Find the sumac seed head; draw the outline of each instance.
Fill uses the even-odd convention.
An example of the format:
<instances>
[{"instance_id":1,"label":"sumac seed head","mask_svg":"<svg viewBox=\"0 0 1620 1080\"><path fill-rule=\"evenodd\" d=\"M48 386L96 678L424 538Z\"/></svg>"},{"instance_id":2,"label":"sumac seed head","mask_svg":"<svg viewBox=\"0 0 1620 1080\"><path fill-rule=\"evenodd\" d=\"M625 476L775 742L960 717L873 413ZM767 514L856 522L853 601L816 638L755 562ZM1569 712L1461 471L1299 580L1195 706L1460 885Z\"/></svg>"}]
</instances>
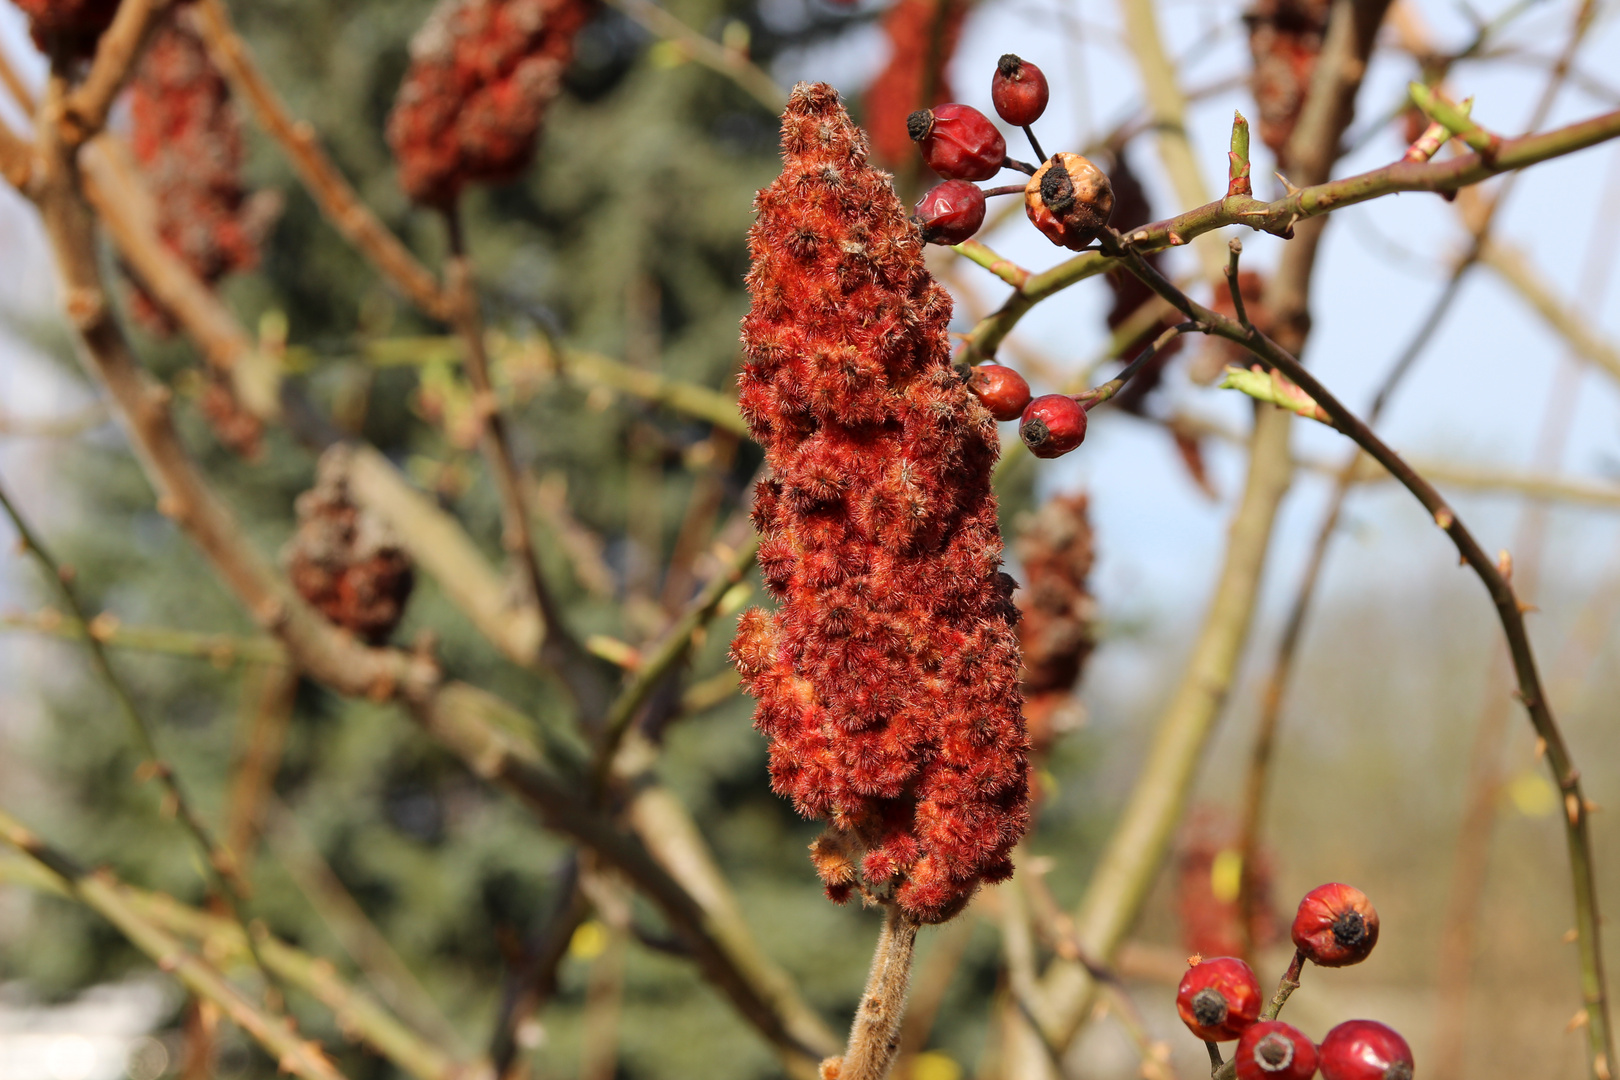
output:
<instances>
[{"instance_id":1,"label":"sumac seed head","mask_svg":"<svg viewBox=\"0 0 1620 1080\"><path fill-rule=\"evenodd\" d=\"M1195 1036L1206 1041L1217 1042L1238 1039L1258 1018L1261 1006L1261 993L1257 979L1248 964L1237 958L1225 957L1202 960L1190 968L1179 984L1176 1002L1179 1015Z\"/></svg>"},{"instance_id":2,"label":"sumac seed head","mask_svg":"<svg viewBox=\"0 0 1620 1080\"><path fill-rule=\"evenodd\" d=\"M1379 919L1377 913L1364 893L1348 885L1329 883L1312 890L1302 900L1292 925L1291 936L1296 947L1318 966L1341 967L1361 962L1370 954L1379 937Z\"/></svg>"},{"instance_id":3,"label":"sumac seed head","mask_svg":"<svg viewBox=\"0 0 1620 1080\"><path fill-rule=\"evenodd\" d=\"M961 243L972 237L982 225L986 212L986 200L982 190L973 184L963 180L948 180L929 190L916 205L914 214L924 241L948 246Z\"/></svg>"},{"instance_id":4,"label":"sumac seed head","mask_svg":"<svg viewBox=\"0 0 1620 1080\"><path fill-rule=\"evenodd\" d=\"M992 83L992 101L999 116L1009 123L1022 127L1030 125L1042 115L1048 103L1050 94L1046 78L1037 66L1011 53L1001 56Z\"/></svg>"},{"instance_id":5,"label":"sumac seed head","mask_svg":"<svg viewBox=\"0 0 1620 1080\"><path fill-rule=\"evenodd\" d=\"M1006 153L1005 139L992 122L982 113L969 106L949 102L930 110L918 110L907 118L907 131L918 145L926 164L943 178L981 182L992 177L1002 168Z\"/></svg>"},{"instance_id":6,"label":"sumac seed head","mask_svg":"<svg viewBox=\"0 0 1620 1080\"><path fill-rule=\"evenodd\" d=\"M1114 197L1107 175L1089 160L1078 154L1060 152L1043 164L1031 178L1025 188L1026 213L1033 224L1055 244L1077 250L1091 243L1106 226L1113 211Z\"/></svg>"},{"instance_id":7,"label":"sumac seed head","mask_svg":"<svg viewBox=\"0 0 1620 1080\"><path fill-rule=\"evenodd\" d=\"M1015 369L994 363L986 363L973 368L968 380L969 388L997 421L1017 420L1031 401L1031 391L1025 379Z\"/></svg>"},{"instance_id":8,"label":"sumac seed head","mask_svg":"<svg viewBox=\"0 0 1620 1080\"><path fill-rule=\"evenodd\" d=\"M1352 1020L1339 1025L1330 1031L1319 1048L1320 1068L1325 1080L1413 1080L1413 1057L1409 1046L1402 1036L1387 1025L1372 1020Z\"/></svg>"},{"instance_id":9,"label":"sumac seed head","mask_svg":"<svg viewBox=\"0 0 1620 1080\"><path fill-rule=\"evenodd\" d=\"M1020 437L1035 456L1042 458L1055 458L1074 450L1083 442L1087 427L1087 412L1073 396L1059 394L1049 394L1036 398L1024 409L1020 421Z\"/></svg>"},{"instance_id":10,"label":"sumac seed head","mask_svg":"<svg viewBox=\"0 0 1620 1080\"><path fill-rule=\"evenodd\" d=\"M1316 1073L1318 1065L1318 1052L1316 1047L1302 1032L1288 1024L1276 1020L1257 1022L1243 1032L1233 1056L1233 1060L1239 1080L1308 1080Z\"/></svg>"}]
</instances>

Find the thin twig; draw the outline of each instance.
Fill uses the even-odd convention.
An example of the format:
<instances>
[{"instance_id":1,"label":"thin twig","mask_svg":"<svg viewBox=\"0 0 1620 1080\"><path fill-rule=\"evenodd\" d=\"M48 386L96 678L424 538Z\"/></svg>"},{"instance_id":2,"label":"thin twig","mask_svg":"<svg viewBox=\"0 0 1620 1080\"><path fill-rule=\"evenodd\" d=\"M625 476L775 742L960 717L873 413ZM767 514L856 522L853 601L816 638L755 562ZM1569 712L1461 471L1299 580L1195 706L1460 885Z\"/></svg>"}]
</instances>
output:
<instances>
[{"instance_id":1,"label":"thin twig","mask_svg":"<svg viewBox=\"0 0 1620 1080\"><path fill-rule=\"evenodd\" d=\"M142 760L135 775L156 779L164 790L165 808L174 813L198 851L210 889L241 927L251 950L272 991L279 997L279 983L264 964L245 920L247 886L230 851L219 845L187 797L173 768L159 753L152 729L116 670L100 640L93 632L83 637L94 669L107 688L130 731ZM78 623L88 626L86 612L71 584L72 572L52 557L4 489L0 486L0 507L13 525L25 550L34 557L65 608Z\"/></svg>"},{"instance_id":2,"label":"thin twig","mask_svg":"<svg viewBox=\"0 0 1620 1080\"><path fill-rule=\"evenodd\" d=\"M256 1006L209 963L186 948L174 935L138 911L106 871L89 872L49 845L7 813L0 811L0 838L45 868L69 893L113 924L125 937L164 970L176 976L192 993L215 1004L237 1025L271 1054L280 1069L308 1080L345 1080L315 1043L301 1039L288 1018L269 1015ZM442 1077L425 1077L421 1080L442 1080Z\"/></svg>"},{"instance_id":3,"label":"thin twig","mask_svg":"<svg viewBox=\"0 0 1620 1080\"><path fill-rule=\"evenodd\" d=\"M637 712L666 675L684 660L697 633L714 618L726 596L752 565L759 541L757 535L752 535L723 562L720 569L636 671L630 682L610 706L603 725L597 753L596 787L598 791L605 783L619 745Z\"/></svg>"},{"instance_id":4,"label":"thin twig","mask_svg":"<svg viewBox=\"0 0 1620 1080\"><path fill-rule=\"evenodd\" d=\"M491 380L481 311L463 241L459 212L453 208L445 215L451 242L446 278L451 320L461 340L465 371L474 393L474 406L480 418L482 450L493 477L501 509L503 548L521 569L527 591L526 606L531 605L539 612L542 632L538 656L568 687L583 717L592 720L606 709L605 691L594 661L568 630L542 572L520 472L512 448L506 419L500 410Z\"/></svg>"},{"instance_id":5,"label":"thin twig","mask_svg":"<svg viewBox=\"0 0 1620 1080\"><path fill-rule=\"evenodd\" d=\"M93 617L88 624L67 618L52 607L33 614L8 613L0 616L0 628L28 631L76 642L94 634L105 647L207 660L219 668L227 669L239 664L278 664L286 662L286 651L272 639L239 637L221 634L192 632L160 627L126 625L106 613Z\"/></svg>"},{"instance_id":6,"label":"thin twig","mask_svg":"<svg viewBox=\"0 0 1620 1080\"><path fill-rule=\"evenodd\" d=\"M277 92L256 66L247 47L232 26L223 0L198 0L199 24L211 56L240 99L246 101L263 129L283 147L306 189L332 225L415 305L427 314L448 321L452 302L437 280L378 219L321 149L313 126L292 116Z\"/></svg>"},{"instance_id":7,"label":"thin twig","mask_svg":"<svg viewBox=\"0 0 1620 1080\"><path fill-rule=\"evenodd\" d=\"M98 39L94 59L84 79L65 99L61 119L63 141L70 146L80 145L103 128L115 99L135 70L145 46L174 0L123 0L118 5L113 21Z\"/></svg>"},{"instance_id":8,"label":"thin twig","mask_svg":"<svg viewBox=\"0 0 1620 1080\"><path fill-rule=\"evenodd\" d=\"M750 61L745 53L717 42L697 32L662 7L648 0L607 0L611 4L654 35L678 45L688 57L733 81L773 115L781 112L787 100L787 94L768 73Z\"/></svg>"}]
</instances>

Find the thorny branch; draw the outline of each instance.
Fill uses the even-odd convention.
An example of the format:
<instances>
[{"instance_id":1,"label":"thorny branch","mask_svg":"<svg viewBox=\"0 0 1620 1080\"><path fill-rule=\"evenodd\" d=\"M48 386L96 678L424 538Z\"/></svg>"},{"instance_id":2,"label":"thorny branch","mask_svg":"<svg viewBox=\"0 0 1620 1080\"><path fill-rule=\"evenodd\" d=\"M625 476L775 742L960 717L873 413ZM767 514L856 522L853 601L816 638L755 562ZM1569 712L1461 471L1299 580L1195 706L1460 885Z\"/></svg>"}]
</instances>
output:
<instances>
[{"instance_id":1,"label":"thorny branch","mask_svg":"<svg viewBox=\"0 0 1620 1080\"><path fill-rule=\"evenodd\" d=\"M1588 824L1591 807L1582 790L1579 775L1543 689L1518 598L1506 576L1435 489L1382 441L1370 428L1337 400L1295 357L1252 327L1246 328L1195 303L1127 247L1116 234L1107 241L1124 257L1129 270L1190 318L1205 324L1210 332L1244 346L1295 383L1327 413L1333 425L1385 467L1424 506L1486 588L1504 629L1518 683L1518 692L1562 797L1573 884L1583 997L1591 1018L1589 1029L1594 1075L1603 1080L1610 1075L1613 1043L1599 934L1595 873Z\"/></svg>"}]
</instances>

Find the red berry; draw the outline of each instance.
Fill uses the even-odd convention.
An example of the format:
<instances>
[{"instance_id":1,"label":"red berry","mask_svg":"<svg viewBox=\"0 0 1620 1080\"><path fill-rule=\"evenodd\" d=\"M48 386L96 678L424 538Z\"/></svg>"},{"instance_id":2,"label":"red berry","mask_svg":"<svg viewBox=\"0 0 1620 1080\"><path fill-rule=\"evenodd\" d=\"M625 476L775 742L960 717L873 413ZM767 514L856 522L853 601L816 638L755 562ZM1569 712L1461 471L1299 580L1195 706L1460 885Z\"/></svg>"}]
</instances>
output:
<instances>
[{"instance_id":1,"label":"red berry","mask_svg":"<svg viewBox=\"0 0 1620 1080\"><path fill-rule=\"evenodd\" d=\"M1329 883L1310 891L1302 901L1292 925L1291 936L1296 947L1318 966L1341 967L1359 963L1369 955L1378 940L1379 920L1377 913L1364 893L1348 885Z\"/></svg>"},{"instance_id":2,"label":"red berry","mask_svg":"<svg viewBox=\"0 0 1620 1080\"><path fill-rule=\"evenodd\" d=\"M985 363L974 368L969 379L969 388L997 421L1010 421L1019 418L1031 401L1031 392L1025 379L1012 368L993 363Z\"/></svg>"},{"instance_id":3,"label":"red berry","mask_svg":"<svg viewBox=\"0 0 1620 1080\"><path fill-rule=\"evenodd\" d=\"M1101 233L1113 211L1114 197L1108 177L1089 160L1078 154L1060 152L1047 161L1031 178L1025 188L1026 213L1033 224L1055 244L1077 250L1086 246Z\"/></svg>"},{"instance_id":4,"label":"red berry","mask_svg":"<svg viewBox=\"0 0 1620 1080\"><path fill-rule=\"evenodd\" d=\"M1030 125L1043 114L1049 100L1049 88L1044 75L1038 67L1010 52L1000 58L992 84L992 101L999 116L1009 123L1022 127Z\"/></svg>"},{"instance_id":5,"label":"red berry","mask_svg":"<svg viewBox=\"0 0 1620 1080\"><path fill-rule=\"evenodd\" d=\"M922 238L925 242L947 245L959 244L973 236L983 223L986 211L986 199L981 189L965 180L948 180L929 190L917 204L914 215L918 222Z\"/></svg>"},{"instance_id":6,"label":"red berry","mask_svg":"<svg viewBox=\"0 0 1620 1080\"><path fill-rule=\"evenodd\" d=\"M1261 991L1255 975L1249 965L1240 959L1225 957L1201 960L1188 970L1179 984L1176 1002L1179 1015L1195 1036L1206 1041L1215 1042L1236 1039L1258 1019L1261 1006ZM1040 404L1045 398L1036 400L1032 408Z\"/></svg>"},{"instance_id":7,"label":"red berry","mask_svg":"<svg viewBox=\"0 0 1620 1080\"><path fill-rule=\"evenodd\" d=\"M1353 1020L1342 1023L1330 1031L1319 1048L1320 1068L1325 1080L1411 1080L1413 1073L1413 1057L1409 1046L1402 1036L1387 1025L1372 1020Z\"/></svg>"},{"instance_id":8,"label":"red berry","mask_svg":"<svg viewBox=\"0 0 1620 1080\"><path fill-rule=\"evenodd\" d=\"M1084 441L1087 425L1087 412L1073 396L1059 394L1049 394L1036 398L1028 404L1021 415L1019 435L1035 456L1042 458L1057 458L1077 448Z\"/></svg>"},{"instance_id":9,"label":"red berry","mask_svg":"<svg viewBox=\"0 0 1620 1080\"><path fill-rule=\"evenodd\" d=\"M979 181L991 178L1002 168L1006 153L1005 139L991 121L975 108L959 104L943 104L931 110L917 110L907 117L907 129L912 140L918 144L925 162L939 175L948 179Z\"/></svg>"},{"instance_id":10,"label":"red berry","mask_svg":"<svg viewBox=\"0 0 1620 1080\"><path fill-rule=\"evenodd\" d=\"M1302 1032L1288 1024L1276 1020L1257 1022L1243 1032L1233 1056L1233 1061L1239 1080L1308 1080L1316 1073L1318 1065L1318 1052L1316 1047Z\"/></svg>"}]
</instances>

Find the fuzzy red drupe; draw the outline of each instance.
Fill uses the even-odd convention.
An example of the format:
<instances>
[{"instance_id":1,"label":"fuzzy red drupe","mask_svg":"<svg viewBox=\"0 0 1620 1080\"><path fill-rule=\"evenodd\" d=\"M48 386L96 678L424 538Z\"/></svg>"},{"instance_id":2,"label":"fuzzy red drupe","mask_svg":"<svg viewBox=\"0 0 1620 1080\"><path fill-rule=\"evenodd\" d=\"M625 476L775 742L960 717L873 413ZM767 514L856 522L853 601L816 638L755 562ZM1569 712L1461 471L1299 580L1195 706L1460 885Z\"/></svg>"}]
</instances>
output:
<instances>
[{"instance_id":1,"label":"fuzzy red drupe","mask_svg":"<svg viewBox=\"0 0 1620 1080\"><path fill-rule=\"evenodd\" d=\"M185 25L171 20L157 29L130 83L131 147L152 192L160 237L199 278L211 285L230 272L252 268L259 260L259 242L271 216L259 208L275 203L249 199L242 173L245 152L239 119L232 106L228 86L207 55L203 40ZM167 329L167 318L139 293L135 311L151 326Z\"/></svg>"},{"instance_id":2,"label":"fuzzy red drupe","mask_svg":"<svg viewBox=\"0 0 1620 1080\"><path fill-rule=\"evenodd\" d=\"M999 116L1008 123L1025 128L1034 123L1044 112L1049 100L1049 88L1045 76L1037 66L1011 53L1001 56L992 80L992 101Z\"/></svg>"},{"instance_id":3,"label":"fuzzy red drupe","mask_svg":"<svg viewBox=\"0 0 1620 1080\"><path fill-rule=\"evenodd\" d=\"M1364 892L1347 885L1330 883L1312 890L1302 900L1291 928L1292 941L1309 959L1322 967L1340 967L1359 963L1369 955L1379 939L1379 917Z\"/></svg>"},{"instance_id":4,"label":"fuzzy red drupe","mask_svg":"<svg viewBox=\"0 0 1620 1080\"><path fill-rule=\"evenodd\" d=\"M1247 1028L1257 1021L1261 1007L1261 991L1254 972L1242 959L1230 957L1197 960L1183 977L1178 988L1176 1002L1179 1015L1196 1037L1211 1042L1227 1041L1239 1038Z\"/></svg>"},{"instance_id":5,"label":"fuzzy red drupe","mask_svg":"<svg viewBox=\"0 0 1620 1080\"><path fill-rule=\"evenodd\" d=\"M943 178L982 182L991 178L1002 168L1006 157L1005 139L992 122L978 110L962 104L947 103L930 110L917 110L907 117L907 130L912 140L917 143L926 164Z\"/></svg>"},{"instance_id":6,"label":"fuzzy red drupe","mask_svg":"<svg viewBox=\"0 0 1620 1080\"><path fill-rule=\"evenodd\" d=\"M466 183L508 180L526 168L533 154L539 126L573 56L575 35L593 13L589 0L442 0L411 42L411 62L388 120L387 138L400 167L400 182L411 199L428 205L449 205Z\"/></svg>"},{"instance_id":7,"label":"fuzzy red drupe","mask_svg":"<svg viewBox=\"0 0 1620 1080\"><path fill-rule=\"evenodd\" d=\"M762 538L757 562L778 609L744 612L731 651L746 690L758 699L755 723L770 739L771 784L802 812L830 823L812 854L830 897L841 902L855 892L893 900L921 922L940 922L961 910L981 882L1004 880L1012 871L1009 854L1028 824L1028 742L1020 714L1019 667L1011 579L999 572L1002 548L990 478L998 450L994 424L950 366L950 298L923 267L921 240L884 174L867 164L865 141L829 85L799 84L783 116L784 172L756 198L757 220L749 235L751 309L744 321L739 405L773 472L758 488L753 516Z\"/></svg>"},{"instance_id":8,"label":"fuzzy red drupe","mask_svg":"<svg viewBox=\"0 0 1620 1080\"><path fill-rule=\"evenodd\" d=\"M1088 423L1086 411L1074 397L1061 394L1049 394L1036 398L1024 409L1020 421L1020 437L1035 456L1042 458L1056 458L1076 449L1084 440Z\"/></svg>"},{"instance_id":9,"label":"fuzzy red drupe","mask_svg":"<svg viewBox=\"0 0 1620 1080\"><path fill-rule=\"evenodd\" d=\"M1031 401L1031 393L1027 382L1015 369L994 363L986 363L974 367L968 383L970 389L997 421L1017 420Z\"/></svg>"},{"instance_id":10,"label":"fuzzy red drupe","mask_svg":"<svg viewBox=\"0 0 1620 1080\"><path fill-rule=\"evenodd\" d=\"M973 184L960 180L948 180L931 189L917 204L915 214L924 242L946 245L959 244L972 237L982 225L986 211L986 200L982 190Z\"/></svg>"},{"instance_id":11,"label":"fuzzy red drupe","mask_svg":"<svg viewBox=\"0 0 1620 1080\"><path fill-rule=\"evenodd\" d=\"M1403 1036L1386 1025L1372 1020L1351 1020L1334 1027L1324 1039L1319 1049L1321 1071L1325 1080L1411 1080L1414 1068L1413 1055Z\"/></svg>"},{"instance_id":12,"label":"fuzzy red drupe","mask_svg":"<svg viewBox=\"0 0 1620 1080\"><path fill-rule=\"evenodd\" d=\"M1257 1022L1243 1032L1233 1056L1234 1067L1239 1080L1308 1080L1316 1073L1318 1066L1318 1050L1308 1037L1289 1024L1274 1020Z\"/></svg>"}]
</instances>

